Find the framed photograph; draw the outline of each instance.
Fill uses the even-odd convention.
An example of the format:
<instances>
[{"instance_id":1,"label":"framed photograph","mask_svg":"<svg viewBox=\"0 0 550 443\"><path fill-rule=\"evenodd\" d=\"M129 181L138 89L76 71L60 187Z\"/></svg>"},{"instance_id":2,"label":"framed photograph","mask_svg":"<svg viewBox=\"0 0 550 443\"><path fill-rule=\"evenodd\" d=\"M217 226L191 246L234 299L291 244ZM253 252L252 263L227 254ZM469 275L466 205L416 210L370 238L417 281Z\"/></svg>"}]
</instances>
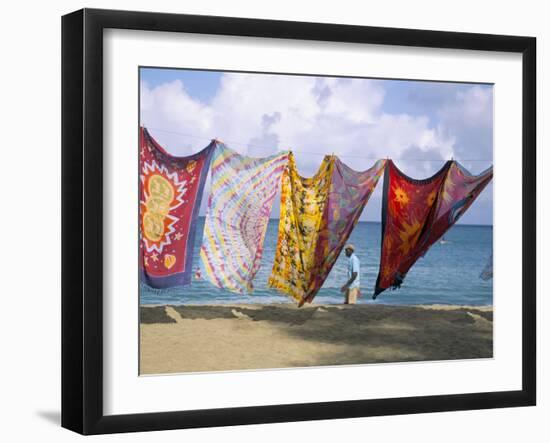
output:
<instances>
[{"instance_id":1,"label":"framed photograph","mask_svg":"<svg viewBox=\"0 0 550 443\"><path fill-rule=\"evenodd\" d=\"M234 18L84 9L62 17L62 426L83 434L94 434L523 406L536 404L536 94L536 38Z\"/></svg>"}]
</instances>

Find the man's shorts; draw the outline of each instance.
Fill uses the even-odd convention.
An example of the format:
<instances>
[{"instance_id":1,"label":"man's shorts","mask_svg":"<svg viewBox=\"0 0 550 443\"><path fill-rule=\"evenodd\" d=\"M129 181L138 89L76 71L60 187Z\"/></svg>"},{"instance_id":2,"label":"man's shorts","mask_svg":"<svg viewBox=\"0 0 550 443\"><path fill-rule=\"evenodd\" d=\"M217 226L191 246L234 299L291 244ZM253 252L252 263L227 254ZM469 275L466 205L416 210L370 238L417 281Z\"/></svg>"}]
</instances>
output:
<instances>
[{"instance_id":1,"label":"man's shorts","mask_svg":"<svg viewBox=\"0 0 550 443\"><path fill-rule=\"evenodd\" d=\"M348 304L356 304L357 300L359 296L360 290L357 286L356 288L350 288L346 290L346 298L345 303Z\"/></svg>"}]
</instances>

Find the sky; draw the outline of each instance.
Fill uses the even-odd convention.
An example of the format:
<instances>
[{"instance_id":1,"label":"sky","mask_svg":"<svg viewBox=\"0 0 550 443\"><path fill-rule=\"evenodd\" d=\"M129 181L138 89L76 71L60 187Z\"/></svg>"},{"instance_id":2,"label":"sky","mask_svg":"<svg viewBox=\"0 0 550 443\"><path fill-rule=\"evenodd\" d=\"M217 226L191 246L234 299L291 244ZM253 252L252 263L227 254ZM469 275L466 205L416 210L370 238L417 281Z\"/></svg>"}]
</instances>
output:
<instances>
[{"instance_id":1,"label":"sky","mask_svg":"<svg viewBox=\"0 0 550 443\"><path fill-rule=\"evenodd\" d=\"M333 153L355 170L367 170L378 158L391 158L400 169L412 178L420 179L428 177L440 169L446 159L456 159L473 174L478 174L493 164L493 85L481 84L332 77L188 70L182 69L140 68L140 122L167 151L175 155L186 155L199 151L215 137L241 154L260 158L288 148L294 152L299 172L303 176L314 175L324 155ZM491 182L458 223L467 224L492 224L493 187ZM380 221L382 186L380 181L361 217L361 221ZM271 216L278 217L279 207L277 198ZM204 216L206 197L200 211ZM207 183L205 194L210 191Z\"/></svg>"}]
</instances>

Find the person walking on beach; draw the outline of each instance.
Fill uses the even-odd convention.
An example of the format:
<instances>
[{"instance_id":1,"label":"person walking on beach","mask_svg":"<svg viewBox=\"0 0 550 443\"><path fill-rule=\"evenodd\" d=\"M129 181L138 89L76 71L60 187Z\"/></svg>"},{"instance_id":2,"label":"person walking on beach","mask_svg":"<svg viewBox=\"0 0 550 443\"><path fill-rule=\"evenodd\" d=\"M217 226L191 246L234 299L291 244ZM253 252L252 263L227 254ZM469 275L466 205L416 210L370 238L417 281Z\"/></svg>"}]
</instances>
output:
<instances>
[{"instance_id":1,"label":"person walking on beach","mask_svg":"<svg viewBox=\"0 0 550 443\"><path fill-rule=\"evenodd\" d=\"M350 244L345 246L345 253L348 258L348 269L347 273L348 279L347 283L341 288L341 292L345 293L345 300L344 304L356 304L357 299L360 294L360 263L359 258L354 254L355 249L354 245Z\"/></svg>"}]
</instances>

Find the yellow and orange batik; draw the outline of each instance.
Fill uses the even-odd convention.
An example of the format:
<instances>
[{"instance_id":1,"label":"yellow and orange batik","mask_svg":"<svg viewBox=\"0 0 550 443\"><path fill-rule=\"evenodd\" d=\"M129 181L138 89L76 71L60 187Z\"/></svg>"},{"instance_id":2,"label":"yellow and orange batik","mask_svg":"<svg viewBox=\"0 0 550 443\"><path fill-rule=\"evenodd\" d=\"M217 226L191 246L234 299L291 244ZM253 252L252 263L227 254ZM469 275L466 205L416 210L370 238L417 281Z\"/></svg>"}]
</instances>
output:
<instances>
[{"instance_id":1,"label":"yellow and orange batik","mask_svg":"<svg viewBox=\"0 0 550 443\"><path fill-rule=\"evenodd\" d=\"M317 173L313 177L307 178L299 176L294 157L290 152L288 159L288 163L283 173L282 180L280 215L277 248L271 275L268 281L268 285L292 297L300 302L307 294L315 257L315 251L325 207L327 201L335 157L331 156L325 156Z\"/></svg>"}]
</instances>

